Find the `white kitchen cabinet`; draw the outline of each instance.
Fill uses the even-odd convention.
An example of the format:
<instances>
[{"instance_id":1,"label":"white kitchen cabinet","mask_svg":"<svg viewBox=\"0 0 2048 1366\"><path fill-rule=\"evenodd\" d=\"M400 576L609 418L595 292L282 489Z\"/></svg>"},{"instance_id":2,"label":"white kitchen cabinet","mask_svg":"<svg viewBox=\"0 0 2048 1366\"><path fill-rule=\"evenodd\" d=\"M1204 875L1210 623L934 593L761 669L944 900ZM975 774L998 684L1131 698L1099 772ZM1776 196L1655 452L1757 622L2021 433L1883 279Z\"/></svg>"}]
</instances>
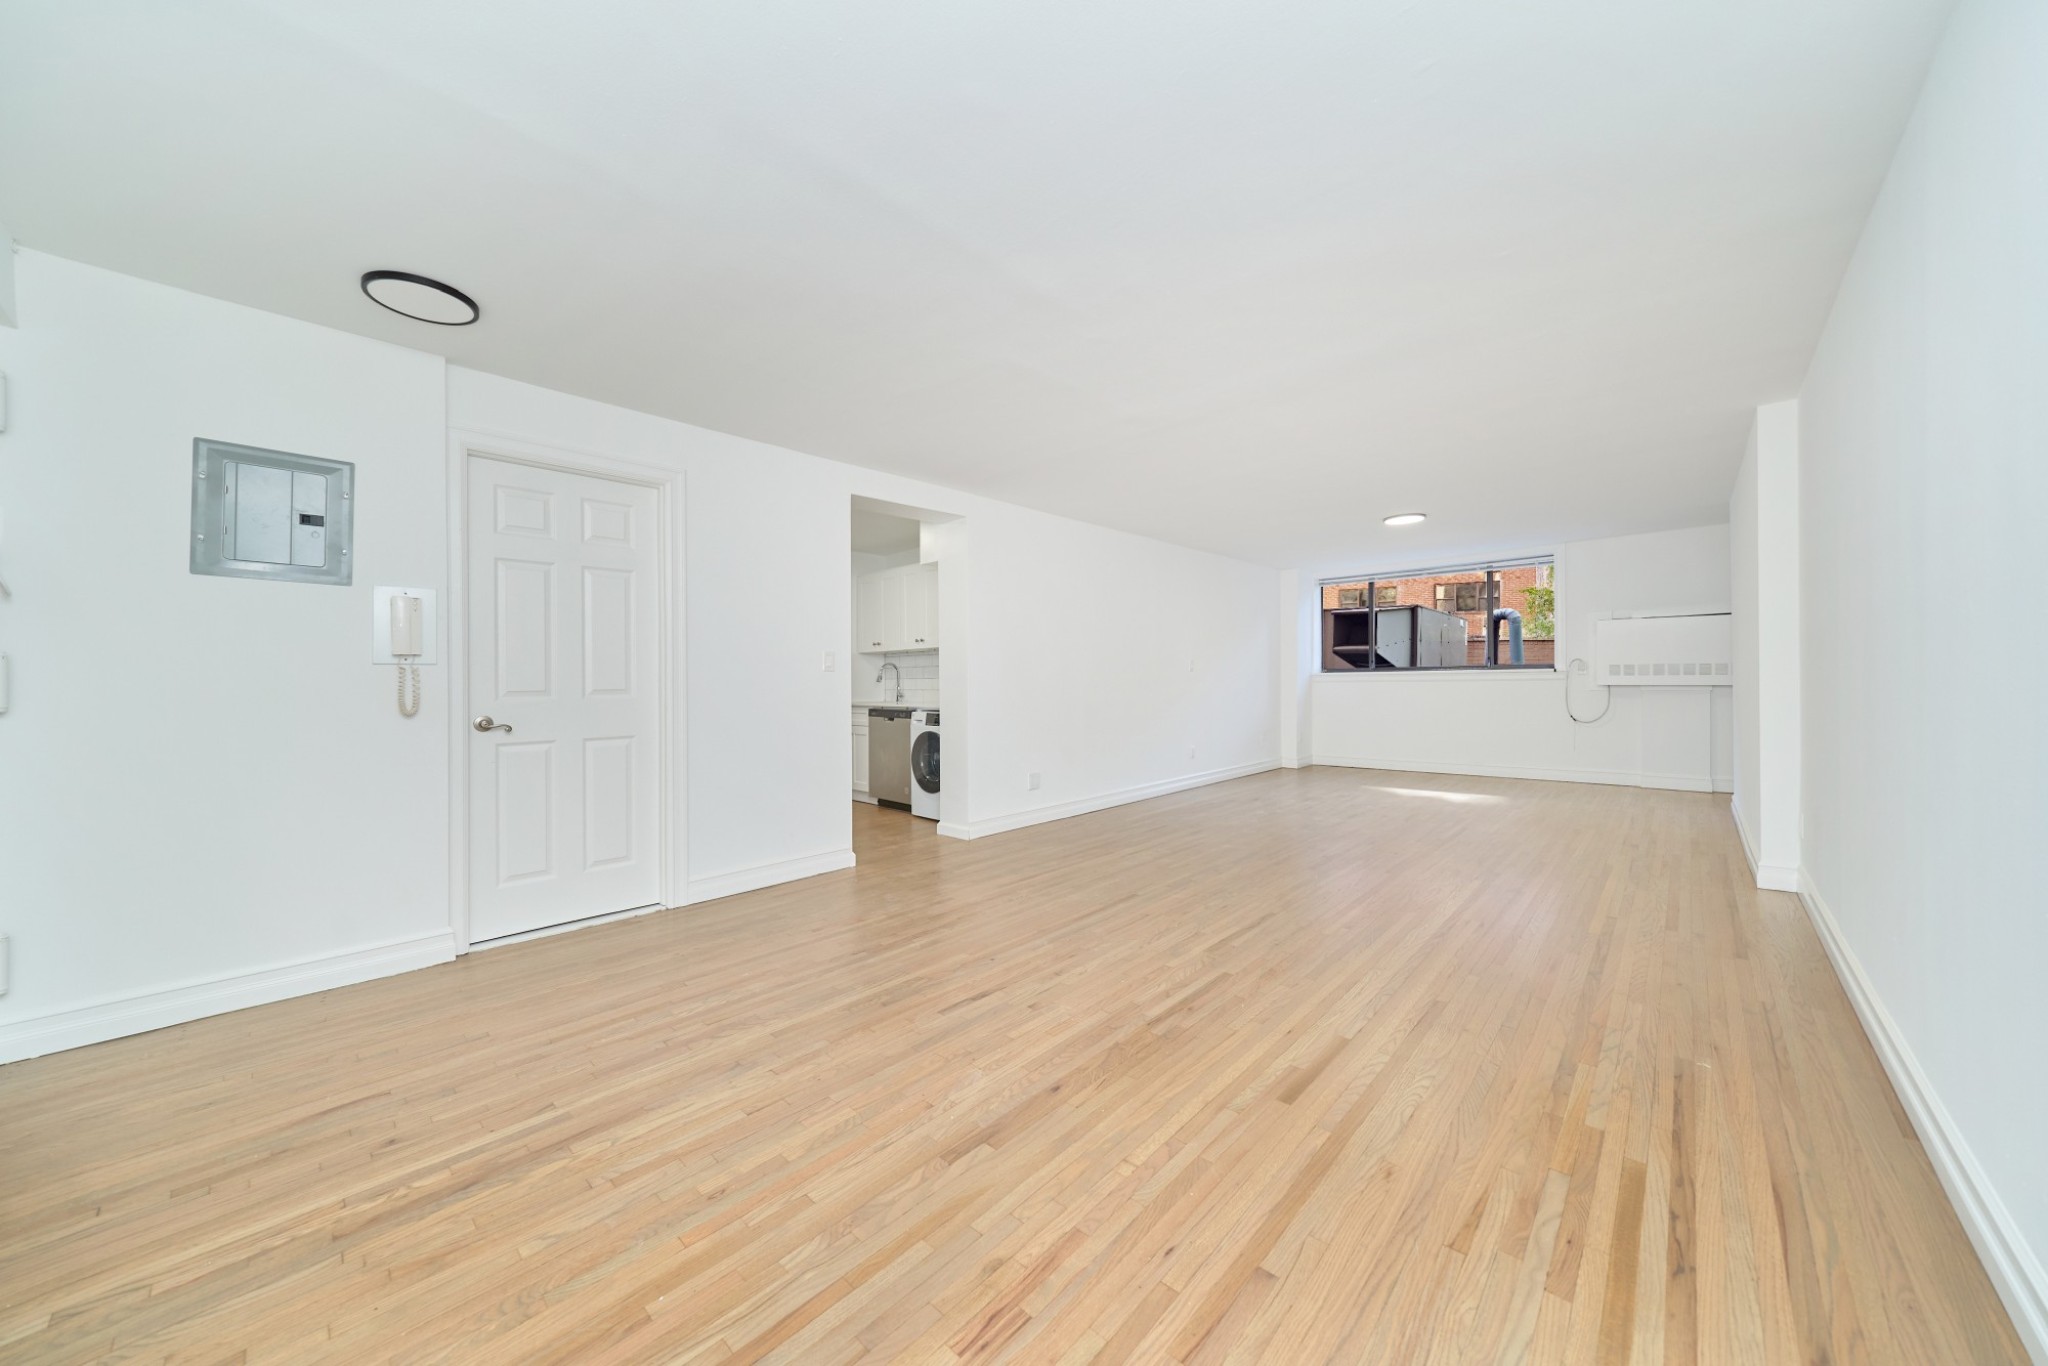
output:
<instances>
[{"instance_id":1,"label":"white kitchen cabinet","mask_svg":"<svg viewBox=\"0 0 2048 1366\"><path fill-rule=\"evenodd\" d=\"M899 569L884 572L880 575L882 587L879 636L886 651L908 650L909 578Z\"/></svg>"},{"instance_id":2,"label":"white kitchen cabinet","mask_svg":"<svg viewBox=\"0 0 2048 1366\"><path fill-rule=\"evenodd\" d=\"M878 652L885 649L882 631L883 574L878 573L860 575L857 583L856 604L856 636L861 652Z\"/></svg>"},{"instance_id":3,"label":"white kitchen cabinet","mask_svg":"<svg viewBox=\"0 0 2048 1366\"><path fill-rule=\"evenodd\" d=\"M916 650L936 650L939 642L938 617L938 565L922 564L911 568L912 572L906 575L905 635L908 643L901 648Z\"/></svg>"},{"instance_id":4,"label":"white kitchen cabinet","mask_svg":"<svg viewBox=\"0 0 2048 1366\"><path fill-rule=\"evenodd\" d=\"M856 708L853 713L853 723L851 729L852 753L852 788L855 793L864 794L869 791L869 747L868 718L865 708Z\"/></svg>"},{"instance_id":5,"label":"white kitchen cabinet","mask_svg":"<svg viewBox=\"0 0 2048 1366\"><path fill-rule=\"evenodd\" d=\"M856 632L860 650L867 653L925 651L938 649L938 565L921 563L859 576L856 595Z\"/></svg>"}]
</instances>

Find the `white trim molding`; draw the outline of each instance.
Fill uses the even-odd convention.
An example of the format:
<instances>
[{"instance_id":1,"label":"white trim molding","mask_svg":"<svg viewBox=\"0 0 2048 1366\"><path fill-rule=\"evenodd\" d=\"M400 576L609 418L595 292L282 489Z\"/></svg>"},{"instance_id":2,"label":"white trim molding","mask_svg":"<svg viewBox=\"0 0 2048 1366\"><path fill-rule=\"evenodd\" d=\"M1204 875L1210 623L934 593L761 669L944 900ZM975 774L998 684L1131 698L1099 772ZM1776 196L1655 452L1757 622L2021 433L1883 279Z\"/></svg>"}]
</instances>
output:
<instances>
[{"instance_id":1,"label":"white trim molding","mask_svg":"<svg viewBox=\"0 0 2048 1366\"><path fill-rule=\"evenodd\" d=\"M1801 871L1796 867L1760 864L1755 852L1755 844L1739 801L1731 798L1730 810L1742 847L1758 889L1793 892L1801 892Z\"/></svg>"},{"instance_id":2,"label":"white trim molding","mask_svg":"<svg viewBox=\"0 0 2048 1366\"><path fill-rule=\"evenodd\" d=\"M2048 1277L1946 1109L1841 932L1838 922L1811 878L1802 869L1799 894L1827 954L1993 1284L2036 1362L2048 1363Z\"/></svg>"},{"instance_id":3,"label":"white trim molding","mask_svg":"<svg viewBox=\"0 0 2048 1366\"><path fill-rule=\"evenodd\" d=\"M937 833L951 838L974 839L1068 818L1278 769L1282 765L1275 759L1202 772L1063 803L1041 807L965 824L941 821Z\"/></svg>"},{"instance_id":4,"label":"white trim molding","mask_svg":"<svg viewBox=\"0 0 2048 1366\"><path fill-rule=\"evenodd\" d=\"M0 1063L11 1062L135 1034L452 961L456 955L451 935L443 930L427 936L388 942L354 950L97 1002L0 1026Z\"/></svg>"},{"instance_id":5,"label":"white trim molding","mask_svg":"<svg viewBox=\"0 0 2048 1366\"><path fill-rule=\"evenodd\" d=\"M1391 771L1597 784L1706 793L1725 790L1725 780L1693 774L1664 774L1617 770L1556 768L1495 765L1427 763L1357 757L1317 755L1315 765Z\"/></svg>"},{"instance_id":6,"label":"white trim molding","mask_svg":"<svg viewBox=\"0 0 2048 1366\"><path fill-rule=\"evenodd\" d=\"M757 865L690 881L686 904L692 905L855 867L855 854L850 848Z\"/></svg>"}]
</instances>

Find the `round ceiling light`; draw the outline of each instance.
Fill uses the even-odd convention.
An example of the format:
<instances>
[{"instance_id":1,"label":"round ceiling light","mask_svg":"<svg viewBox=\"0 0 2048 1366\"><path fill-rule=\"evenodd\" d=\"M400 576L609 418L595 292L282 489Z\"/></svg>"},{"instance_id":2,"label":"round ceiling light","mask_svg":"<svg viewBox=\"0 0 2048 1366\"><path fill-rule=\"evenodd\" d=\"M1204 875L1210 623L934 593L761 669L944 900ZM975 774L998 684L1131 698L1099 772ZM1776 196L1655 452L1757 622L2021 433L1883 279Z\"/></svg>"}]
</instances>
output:
<instances>
[{"instance_id":1,"label":"round ceiling light","mask_svg":"<svg viewBox=\"0 0 2048 1366\"><path fill-rule=\"evenodd\" d=\"M362 275L360 283L365 295L386 309L416 320L443 326L464 326L476 322L480 315L480 308L470 297L449 285L417 274L390 270L373 270Z\"/></svg>"},{"instance_id":2,"label":"round ceiling light","mask_svg":"<svg viewBox=\"0 0 2048 1366\"><path fill-rule=\"evenodd\" d=\"M1426 514L1418 512L1411 512L1392 515L1384 518L1384 525L1392 527L1406 526L1420 523L1426 520Z\"/></svg>"}]
</instances>

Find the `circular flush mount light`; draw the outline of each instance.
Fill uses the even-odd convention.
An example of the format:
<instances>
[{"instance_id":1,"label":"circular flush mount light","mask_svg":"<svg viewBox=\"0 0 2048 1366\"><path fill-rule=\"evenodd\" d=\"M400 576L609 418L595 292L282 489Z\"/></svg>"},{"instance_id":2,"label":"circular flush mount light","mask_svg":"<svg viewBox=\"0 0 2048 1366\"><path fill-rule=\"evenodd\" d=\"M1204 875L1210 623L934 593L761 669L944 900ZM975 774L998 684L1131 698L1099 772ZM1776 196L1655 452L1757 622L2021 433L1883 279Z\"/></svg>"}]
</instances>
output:
<instances>
[{"instance_id":1,"label":"circular flush mount light","mask_svg":"<svg viewBox=\"0 0 2048 1366\"><path fill-rule=\"evenodd\" d=\"M363 293L382 307L412 319L443 326L464 326L476 322L480 315L480 308L470 297L449 285L417 274L388 270L377 270L364 273L360 282Z\"/></svg>"},{"instance_id":2,"label":"circular flush mount light","mask_svg":"<svg viewBox=\"0 0 2048 1366\"><path fill-rule=\"evenodd\" d=\"M1426 520L1426 514L1415 512L1390 515L1384 519L1384 525L1392 527L1406 526L1420 523Z\"/></svg>"}]
</instances>

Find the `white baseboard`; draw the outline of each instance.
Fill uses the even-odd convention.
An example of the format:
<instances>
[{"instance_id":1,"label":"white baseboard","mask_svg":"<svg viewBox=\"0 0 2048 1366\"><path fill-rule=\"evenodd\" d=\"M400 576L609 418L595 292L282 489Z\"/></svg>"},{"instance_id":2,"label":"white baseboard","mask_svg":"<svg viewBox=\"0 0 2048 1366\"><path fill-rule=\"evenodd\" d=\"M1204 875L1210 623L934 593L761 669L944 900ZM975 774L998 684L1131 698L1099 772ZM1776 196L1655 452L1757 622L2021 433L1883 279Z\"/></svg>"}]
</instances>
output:
<instances>
[{"instance_id":1,"label":"white baseboard","mask_svg":"<svg viewBox=\"0 0 2048 1366\"><path fill-rule=\"evenodd\" d=\"M1429 773L1583 783L1698 792L1710 792L1716 789L1715 779L1697 774L1660 774L1629 771L1554 768L1496 765L1430 763L1345 756L1318 755L1314 761L1317 765L1405 772Z\"/></svg>"},{"instance_id":2,"label":"white baseboard","mask_svg":"<svg viewBox=\"0 0 2048 1366\"><path fill-rule=\"evenodd\" d=\"M705 878L693 878L689 881L687 904L692 905L855 866L855 856L851 848L767 863Z\"/></svg>"},{"instance_id":3,"label":"white baseboard","mask_svg":"<svg viewBox=\"0 0 2048 1366\"><path fill-rule=\"evenodd\" d=\"M1028 810L965 824L941 821L937 832L942 836L961 839L978 838L1059 820L1277 769L1281 766L1276 759L1208 771L1077 800Z\"/></svg>"},{"instance_id":4,"label":"white baseboard","mask_svg":"<svg viewBox=\"0 0 2048 1366\"><path fill-rule=\"evenodd\" d=\"M452 935L444 930L434 934L217 978L191 982L150 992L116 998L0 1026L0 1063L11 1062L391 975L455 959Z\"/></svg>"},{"instance_id":5,"label":"white baseboard","mask_svg":"<svg viewBox=\"0 0 2048 1366\"><path fill-rule=\"evenodd\" d=\"M2027 1348L2037 1362L2048 1363L2048 1274L2004 1206L1843 936L1838 922L1810 877L1802 876L1799 894L1820 939L1961 1220Z\"/></svg>"},{"instance_id":6,"label":"white baseboard","mask_svg":"<svg viewBox=\"0 0 2048 1366\"><path fill-rule=\"evenodd\" d=\"M1801 891L1800 870L1796 867L1760 864L1756 855L1755 844L1746 818L1738 801L1731 800L1730 807L1742 848L1759 889L1792 892Z\"/></svg>"},{"instance_id":7,"label":"white baseboard","mask_svg":"<svg viewBox=\"0 0 2048 1366\"><path fill-rule=\"evenodd\" d=\"M655 913L669 908L659 903L610 912L471 943L469 952L480 952L501 948Z\"/></svg>"}]
</instances>

